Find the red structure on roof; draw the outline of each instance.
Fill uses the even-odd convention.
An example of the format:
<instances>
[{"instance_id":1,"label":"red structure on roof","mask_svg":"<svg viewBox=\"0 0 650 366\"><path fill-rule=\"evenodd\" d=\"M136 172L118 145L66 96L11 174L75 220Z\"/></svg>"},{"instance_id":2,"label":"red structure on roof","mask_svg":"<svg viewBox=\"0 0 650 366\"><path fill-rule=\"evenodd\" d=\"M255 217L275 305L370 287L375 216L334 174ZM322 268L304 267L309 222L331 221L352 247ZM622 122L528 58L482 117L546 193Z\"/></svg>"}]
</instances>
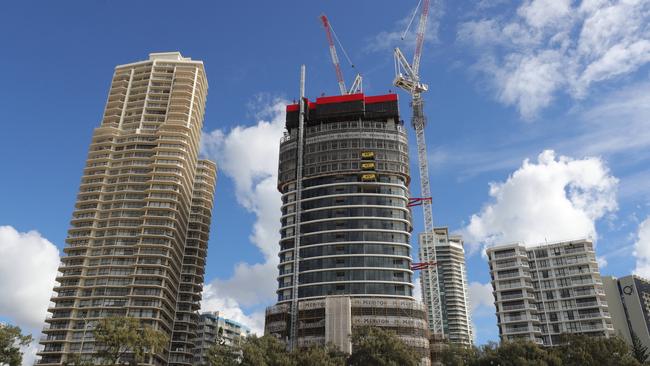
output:
<instances>
[{"instance_id":1,"label":"red structure on roof","mask_svg":"<svg viewBox=\"0 0 650 366\"><path fill-rule=\"evenodd\" d=\"M315 108L319 105L350 102L358 101L362 101L366 104L371 104L384 102L397 101L398 99L397 94L393 93L383 95L367 96L363 93L359 93L355 94L341 95L332 96L318 97L315 102L308 101L309 110ZM287 105L286 110L288 112L294 112L299 110L299 103Z\"/></svg>"}]
</instances>

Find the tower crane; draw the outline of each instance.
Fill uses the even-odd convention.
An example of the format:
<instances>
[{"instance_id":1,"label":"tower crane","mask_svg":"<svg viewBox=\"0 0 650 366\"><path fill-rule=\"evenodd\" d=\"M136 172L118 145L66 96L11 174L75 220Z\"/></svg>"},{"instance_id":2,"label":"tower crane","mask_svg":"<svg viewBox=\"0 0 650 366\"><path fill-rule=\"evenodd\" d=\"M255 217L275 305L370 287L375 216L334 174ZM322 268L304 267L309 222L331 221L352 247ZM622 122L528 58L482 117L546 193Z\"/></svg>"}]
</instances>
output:
<instances>
[{"instance_id":1,"label":"tower crane","mask_svg":"<svg viewBox=\"0 0 650 366\"><path fill-rule=\"evenodd\" d=\"M395 69L396 75L393 84L409 93L411 97L412 117L412 125L415 131L417 147L421 192L422 198L417 203L423 207L424 225L423 246L433 242L434 238L431 195L429 179L427 151L424 132L427 117L424 115L422 94L428 90L428 85L421 82L419 72L420 63L430 4L430 0L420 0L418 6L422 5L416 36L415 47L412 64L408 62L402 51L396 47L394 51ZM429 277L428 283L430 287L428 291L432 293L433 332L439 335L444 335L438 266L431 265L421 274ZM436 262L435 250L431 250L432 255L425 259L430 262ZM414 17L417 12L417 6L413 16Z\"/></svg>"},{"instance_id":2,"label":"tower crane","mask_svg":"<svg viewBox=\"0 0 650 366\"><path fill-rule=\"evenodd\" d=\"M340 65L334 41L336 39L340 47L351 66L354 68L354 66L341 44L328 19L324 13L320 17L323 24L328 42L331 59L334 66L341 95L353 94L362 92L362 77L358 72L349 91L346 87L342 71Z\"/></svg>"}]
</instances>

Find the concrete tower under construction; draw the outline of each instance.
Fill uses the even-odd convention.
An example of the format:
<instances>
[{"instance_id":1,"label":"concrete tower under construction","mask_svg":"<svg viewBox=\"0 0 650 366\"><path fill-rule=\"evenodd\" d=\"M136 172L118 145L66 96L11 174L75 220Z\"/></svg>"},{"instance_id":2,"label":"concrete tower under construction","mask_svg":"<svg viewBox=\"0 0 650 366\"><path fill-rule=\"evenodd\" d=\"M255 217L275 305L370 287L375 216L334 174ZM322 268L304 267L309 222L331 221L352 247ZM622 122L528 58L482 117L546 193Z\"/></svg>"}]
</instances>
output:
<instances>
[{"instance_id":1,"label":"concrete tower under construction","mask_svg":"<svg viewBox=\"0 0 650 366\"><path fill-rule=\"evenodd\" d=\"M208 86L202 62L183 57L177 52L151 54L148 60L116 66L101 125L94 130L58 274L42 340L39 365L62 365L69 361L72 354L79 355L85 362L96 363L97 348L92 329L99 319L114 316L127 316L139 318L141 322L170 336L170 344L139 365L192 365L194 341L198 319L216 175L216 165L210 161L197 159ZM128 363L132 360L127 352L119 361Z\"/></svg>"},{"instance_id":2,"label":"concrete tower under construction","mask_svg":"<svg viewBox=\"0 0 650 366\"><path fill-rule=\"evenodd\" d=\"M397 94L370 96L358 94L317 98L314 102L304 101L304 120L300 124L300 104L287 105L286 132L280 146L278 189L282 194L282 219L277 304L266 309L265 333L275 335L297 347L333 343L346 352L351 352L350 335L353 328L365 325L377 326L394 331L403 341L421 355L423 364L428 362L428 334L425 306L414 299L411 264L411 213L408 207L410 178L407 134L399 117Z\"/></svg>"}]
</instances>

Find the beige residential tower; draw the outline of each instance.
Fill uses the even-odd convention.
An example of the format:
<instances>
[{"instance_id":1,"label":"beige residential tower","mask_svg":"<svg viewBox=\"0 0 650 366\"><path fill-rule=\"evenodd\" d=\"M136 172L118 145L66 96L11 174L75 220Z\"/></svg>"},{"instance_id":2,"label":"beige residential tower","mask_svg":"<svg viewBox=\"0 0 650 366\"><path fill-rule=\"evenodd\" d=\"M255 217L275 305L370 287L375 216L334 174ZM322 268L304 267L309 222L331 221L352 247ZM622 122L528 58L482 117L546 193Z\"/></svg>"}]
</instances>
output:
<instances>
[{"instance_id":1,"label":"beige residential tower","mask_svg":"<svg viewBox=\"0 0 650 366\"><path fill-rule=\"evenodd\" d=\"M62 365L74 352L91 361L96 350L92 330L97 320L111 316L130 316L139 318L144 323L167 334L171 340L169 346L146 361L146 365L191 365L201 294L216 175L216 164L198 158L201 132L208 86L202 62L183 57L179 52L151 53L148 60L116 66L102 121L93 134L70 227L45 326L39 365ZM121 362L130 361L127 354Z\"/></svg>"}]
</instances>

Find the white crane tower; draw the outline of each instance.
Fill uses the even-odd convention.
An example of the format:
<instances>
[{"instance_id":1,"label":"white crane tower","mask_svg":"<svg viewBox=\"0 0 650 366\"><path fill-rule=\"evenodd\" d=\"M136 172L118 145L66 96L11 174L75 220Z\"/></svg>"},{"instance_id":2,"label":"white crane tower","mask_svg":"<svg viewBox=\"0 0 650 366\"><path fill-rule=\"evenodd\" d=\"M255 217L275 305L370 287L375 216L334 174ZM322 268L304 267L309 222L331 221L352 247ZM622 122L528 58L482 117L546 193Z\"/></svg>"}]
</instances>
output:
<instances>
[{"instance_id":1,"label":"white crane tower","mask_svg":"<svg viewBox=\"0 0 650 366\"><path fill-rule=\"evenodd\" d=\"M396 77L393 82L395 86L405 90L411 95L412 119L412 125L415 131L416 137L424 222L424 229L423 242L419 245L426 245L433 242L434 238L431 195L429 179L427 151L424 132L426 121L423 109L422 93L428 91L428 85L420 82L419 68L430 4L430 0L420 0L417 6L422 5L416 36L416 41L413 61L410 65L399 48L395 48L394 53ZM433 321L432 328L435 334L444 336L440 287L438 279L438 267L434 265L421 272L421 276L428 276L428 283L430 288L425 290L431 292L432 302ZM436 262L435 249L429 258L420 258L421 261L429 261Z\"/></svg>"}]
</instances>

